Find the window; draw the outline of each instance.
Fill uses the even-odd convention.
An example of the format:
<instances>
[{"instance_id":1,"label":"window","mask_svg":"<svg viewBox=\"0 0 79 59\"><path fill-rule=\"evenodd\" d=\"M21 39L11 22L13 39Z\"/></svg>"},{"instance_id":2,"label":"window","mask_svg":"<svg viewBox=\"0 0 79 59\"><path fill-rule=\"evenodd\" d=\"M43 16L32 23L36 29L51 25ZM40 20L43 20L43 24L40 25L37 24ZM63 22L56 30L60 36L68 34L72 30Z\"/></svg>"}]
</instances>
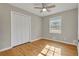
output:
<instances>
[{"instance_id":1,"label":"window","mask_svg":"<svg viewBox=\"0 0 79 59\"><path fill-rule=\"evenodd\" d=\"M50 17L49 24L49 33L61 33L61 17L59 16L51 18Z\"/></svg>"}]
</instances>

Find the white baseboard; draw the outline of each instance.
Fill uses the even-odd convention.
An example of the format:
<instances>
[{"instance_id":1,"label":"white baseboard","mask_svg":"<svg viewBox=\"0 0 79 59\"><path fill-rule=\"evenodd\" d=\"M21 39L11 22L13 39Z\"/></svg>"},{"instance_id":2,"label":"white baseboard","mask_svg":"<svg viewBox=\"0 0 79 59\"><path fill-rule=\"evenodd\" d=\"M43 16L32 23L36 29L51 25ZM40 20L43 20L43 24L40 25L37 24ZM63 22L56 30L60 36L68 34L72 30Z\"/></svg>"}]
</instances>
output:
<instances>
[{"instance_id":1,"label":"white baseboard","mask_svg":"<svg viewBox=\"0 0 79 59\"><path fill-rule=\"evenodd\" d=\"M68 44L76 46L78 45L75 45L75 44L63 41L55 40L53 38L53 40L49 38L39 37L41 38L38 38L30 41L33 42L41 39L45 39L55 41Z\"/></svg>"},{"instance_id":2,"label":"white baseboard","mask_svg":"<svg viewBox=\"0 0 79 59\"><path fill-rule=\"evenodd\" d=\"M55 40L53 38L53 40L49 38L41 38L44 39L55 41L68 44L76 46L78 45L75 45L75 44L63 41Z\"/></svg>"},{"instance_id":3,"label":"white baseboard","mask_svg":"<svg viewBox=\"0 0 79 59\"><path fill-rule=\"evenodd\" d=\"M8 50L12 48L13 47L10 47L2 49L1 48L0 52Z\"/></svg>"},{"instance_id":4,"label":"white baseboard","mask_svg":"<svg viewBox=\"0 0 79 59\"><path fill-rule=\"evenodd\" d=\"M10 47L2 49L1 48L0 52L8 50L12 48L13 47ZM29 42L33 42L41 39L41 37L34 39Z\"/></svg>"},{"instance_id":5,"label":"white baseboard","mask_svg":"<svg viewBox=\"0 0 79 59\"><path fill-rule=\"evenodd\" d=\"M55 41L64 43L69 44L76 46L76 45L71 43L62 41L49 39L50 38L45 38L39 37L41 38L37 38L30 41L31 42L33 42L41 39L45 39ZM7 48L1 49L0 52L11 49L13 47L9 47Z\"/></svg>"},{"instance_id":6,"label":"white baseboard","mask_svg":"<svg viewBox=\"0 0 79 59\"><path fill-rule=\"evenodd\" d=\"M41 37L39 38L37 38L30 41L31 42L33 42L41 39Z\"/></svg>"}]
</instances>

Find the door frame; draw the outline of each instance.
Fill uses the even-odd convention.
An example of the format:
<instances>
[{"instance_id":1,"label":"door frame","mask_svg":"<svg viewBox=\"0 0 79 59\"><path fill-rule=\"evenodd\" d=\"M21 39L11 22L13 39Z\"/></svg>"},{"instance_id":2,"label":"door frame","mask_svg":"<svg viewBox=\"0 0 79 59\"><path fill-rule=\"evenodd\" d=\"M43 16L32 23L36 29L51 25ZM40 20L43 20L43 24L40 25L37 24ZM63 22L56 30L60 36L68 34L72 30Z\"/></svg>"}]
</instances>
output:
<instances>
[{"instance_id":1,"label":"door frame","mask_svg":"<svg viewBox=\"0 0 79 59\"><path fill-rule=\"evenodd\" d=\"M13 41L12 34L12 13L19 13L21 12L18 12L11 10L11 43L10 43L12 48L13 47L16 45L13 45L13 44L12 41L13 43L12 39ZM28 20L30 20L29 23L29 42L31 42L31 16L28 15L30 19ZM21 13L21 14L26 15L22 13Z\"/></svg>"}]
</instances>

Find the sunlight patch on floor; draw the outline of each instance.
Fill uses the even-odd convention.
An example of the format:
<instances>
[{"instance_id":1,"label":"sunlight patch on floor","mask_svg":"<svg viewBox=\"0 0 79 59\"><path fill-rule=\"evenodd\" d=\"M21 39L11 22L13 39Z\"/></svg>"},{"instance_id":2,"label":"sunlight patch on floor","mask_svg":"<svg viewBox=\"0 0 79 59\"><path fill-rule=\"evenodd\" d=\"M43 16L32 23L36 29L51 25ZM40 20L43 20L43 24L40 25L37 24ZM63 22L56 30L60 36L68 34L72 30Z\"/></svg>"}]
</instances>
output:
<instances>
[{"instance_id":1,"label":"sunlight patch on floor","mask_svg":"<svg viewBox=\"0 0 79 59\"><path fill-rule=\"evenodd\" d=\"M56 47L48 45L47 45L42 49L41 53L38 54L38 56L61 56L61 48Z\"/></svg>"}]
</instances>

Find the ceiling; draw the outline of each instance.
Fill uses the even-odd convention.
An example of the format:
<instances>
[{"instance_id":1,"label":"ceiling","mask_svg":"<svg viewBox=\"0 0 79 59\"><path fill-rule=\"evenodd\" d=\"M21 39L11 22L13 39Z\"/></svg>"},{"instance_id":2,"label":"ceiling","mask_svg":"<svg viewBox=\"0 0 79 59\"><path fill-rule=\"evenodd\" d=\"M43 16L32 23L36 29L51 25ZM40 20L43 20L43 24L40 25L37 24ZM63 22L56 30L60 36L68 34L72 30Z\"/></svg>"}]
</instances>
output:
<instances>
[{"instance_id":1,"label":"ceiling","mask_svg":"<svg viewBox=\"0 0 79 59\"><path fill-rule=\"evenodd\" d=\"M41 7L41 3L11 3L11 5L18 7L32 13L36 15L40 16L44 17L42 16L47 16L53 14L61 12L72 9L77 8L77 4L75 3L47 3L47 5L51 5L55 4L57 6L54 8L50 8L50 10L49 8L50 12L44 12L40 13L40 9L36 9L33 7Z\"/></svg>"}]
</instances>

